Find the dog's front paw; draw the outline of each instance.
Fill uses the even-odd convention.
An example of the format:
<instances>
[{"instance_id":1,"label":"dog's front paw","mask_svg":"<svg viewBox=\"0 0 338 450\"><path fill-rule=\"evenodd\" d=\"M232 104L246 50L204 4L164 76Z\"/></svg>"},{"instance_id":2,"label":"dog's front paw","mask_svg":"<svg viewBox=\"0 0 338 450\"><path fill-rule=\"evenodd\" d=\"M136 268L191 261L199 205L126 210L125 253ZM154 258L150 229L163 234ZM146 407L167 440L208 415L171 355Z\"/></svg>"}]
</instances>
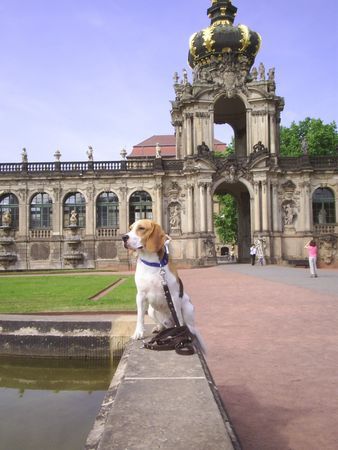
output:
<instances>
[{"instance_id":1,"label":"dog's front paw","mask_svg":"<svg viewBox=\"0 0 338 450\"><path fill-rule=\"evenodd\" d=\"M162 331L165 327L161 325L157 325L152 329L152 333L155 334L156 334Z\"/></svg>"},{"instance_id":2,"label":"dog's front paw","mask_svg":"<svg viewBox=\"0 0 338 450\"><path fill-rule=\"evenodd\" d=\"M143 339L144 337L144 329L138 328L136 328L136 329L133 335L132 334L132 339L137 340Z\"/></svg>"}]
</instances>

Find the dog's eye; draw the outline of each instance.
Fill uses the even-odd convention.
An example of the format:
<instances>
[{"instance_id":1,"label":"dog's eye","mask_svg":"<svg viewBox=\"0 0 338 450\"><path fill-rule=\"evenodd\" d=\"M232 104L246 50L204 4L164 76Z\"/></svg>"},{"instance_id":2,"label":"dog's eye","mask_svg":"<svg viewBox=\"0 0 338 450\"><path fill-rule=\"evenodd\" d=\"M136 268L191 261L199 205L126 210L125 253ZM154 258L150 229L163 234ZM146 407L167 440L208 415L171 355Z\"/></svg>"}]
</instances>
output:
<instances>
[{"instance_id":1,"label":"dog's eye","mask_svg":"<svg viewBox=\"0 0 338 450\"><path fill-rule=\"evenodd\" d=\"M140 227L139 225L138 230L143 231L145 230L145 227L141 226Z\"/></svg>"}]
</instances>

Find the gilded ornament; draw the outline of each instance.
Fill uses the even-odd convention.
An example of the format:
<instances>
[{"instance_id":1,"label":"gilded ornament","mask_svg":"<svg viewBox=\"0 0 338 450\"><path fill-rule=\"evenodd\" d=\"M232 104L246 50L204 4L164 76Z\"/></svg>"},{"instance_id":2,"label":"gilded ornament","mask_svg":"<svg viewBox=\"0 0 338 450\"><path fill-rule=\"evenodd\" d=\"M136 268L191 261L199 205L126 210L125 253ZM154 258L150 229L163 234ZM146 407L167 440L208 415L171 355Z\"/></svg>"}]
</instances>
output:
<instances>
[{"instance_id":1,"label":"gilded ornament","mask_svg":"<svg viewBox=\"0 0 338 450\"><path fill-rule=\"evenodd\" d=\"M226 19L221 19L223 20L218 20L213 23L212 26L215 27L219 25L222 25L227 26L231 25L231 22L230 21Z\"/></svg>"},{"instance_id":2,"label":"gilded ornament","mask_svg":"<svg viewBox=\"0 0 338 450\"><path fill-rule=\"evenodd\" d=\"M242 45L242 46L239 50L239 52L244 52L249 45L250 43L250 32L247 26L243 25L238 25L238 29L240 30L242 37L243 38L239 41Z\"/></svg>"},{"instance_id":3,"label":"gilded ornament","mask_svg":"<svg viewBox=\"0 0 338 450\"><path fill-rule=\"evenodd\" d=\"M213 44L216 42L212 39L213 37L213 28L211 27L209 27L203 30L203 36L204 44L203 44L206 48L208 52L212 52L213 50Z\"/></svg>"},{"instance_id":4,"label":"gilded ornament","mask_svg":"<svg viewBox=\"0 0 338 450\"><path fill-rule=\"evenodd\" d=\"M190 52L193 58L195 59L196 55L197 49L194 45L194 40L197 34L198 33L194 33L190 38L189 44Z\"/></svg>"}]
</instances>

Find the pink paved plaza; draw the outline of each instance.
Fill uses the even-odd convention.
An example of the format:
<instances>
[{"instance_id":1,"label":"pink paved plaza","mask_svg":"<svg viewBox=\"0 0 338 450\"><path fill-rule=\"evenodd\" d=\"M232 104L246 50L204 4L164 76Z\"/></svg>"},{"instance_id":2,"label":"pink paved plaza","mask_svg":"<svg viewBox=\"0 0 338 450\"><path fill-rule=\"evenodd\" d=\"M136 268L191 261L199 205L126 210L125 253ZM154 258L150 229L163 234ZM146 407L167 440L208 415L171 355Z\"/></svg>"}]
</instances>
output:
<instances>
[{"instance_id":1,"label":"pink paved plaza","mask_svg":"<svg viewBox=\"0 0 338 450\"><path fill-rule=\"evenodd\" d=\"M197 323L208 348L207 361L244 450L338 450L338 270L319 270L319 279L310 279L308 270L274 266L225 265L212 268L188 270L181 270L180 275L196 308Z\"/></svg>"}]
</instances>

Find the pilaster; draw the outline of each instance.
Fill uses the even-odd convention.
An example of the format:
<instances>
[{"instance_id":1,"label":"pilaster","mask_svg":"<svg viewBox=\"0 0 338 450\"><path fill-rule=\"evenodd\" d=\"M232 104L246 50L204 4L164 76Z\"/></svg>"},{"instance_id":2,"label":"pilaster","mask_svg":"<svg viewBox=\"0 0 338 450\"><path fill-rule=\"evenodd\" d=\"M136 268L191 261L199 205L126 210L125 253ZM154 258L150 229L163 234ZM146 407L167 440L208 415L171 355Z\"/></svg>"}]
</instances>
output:
<instances>
[{"instance_id":1,"label":"pilaster","mask_svg":"<svg viewBox=\"0 0 338 450\"><path fill-rule=\"evenodd\" d=\"M128 210L129 202L127 201L127 197L128 189L125 185L119 188L119 225L120 233L125 233L128 229Z\"/></svg>"},{"instance_id":2,"label":"pilaster","mask_svg":"<svg viewBox=\"0 0 338 450\"><path fill-rule=\"evenodd\" d=\"M194 231L194 210L193 203L194 205L193 192L193 185L189 182L186 187L187 193L187 232L189 233L193 233Z\"/></svg>"},{"instance_id":3,"label":"pilaster","mask_svg":"<svg viewBox=\"0 0 338 450\"><path fill-rule=\"evenodd\" d=\"M206 232L206 201L205 186L206 188L205 182L199 182L198 185L199 191L199 195L200 223L200 231L202 232Z\"/></svg>"},{"instance_id":4,"label":"pilaster","mask_svg":"<svg viewBox=\"0 0 338 450\"><path fill-rule=\"evenodd\" d=\"M260 232L261 230L260 211L260 184L257 180L254 183L254 231L256 232Z\"/></svg>"},{"instance_id":5,"label":"pilaster","mask_svg":"<svg viewBox=\"0 0 338 450\"><path fill-rule=\"evenodd\" d=\"M268 213L268 181L263 179L262 184L262 225L263 231L268 231L269 226Z\"/></svg>"}]
</instances>

